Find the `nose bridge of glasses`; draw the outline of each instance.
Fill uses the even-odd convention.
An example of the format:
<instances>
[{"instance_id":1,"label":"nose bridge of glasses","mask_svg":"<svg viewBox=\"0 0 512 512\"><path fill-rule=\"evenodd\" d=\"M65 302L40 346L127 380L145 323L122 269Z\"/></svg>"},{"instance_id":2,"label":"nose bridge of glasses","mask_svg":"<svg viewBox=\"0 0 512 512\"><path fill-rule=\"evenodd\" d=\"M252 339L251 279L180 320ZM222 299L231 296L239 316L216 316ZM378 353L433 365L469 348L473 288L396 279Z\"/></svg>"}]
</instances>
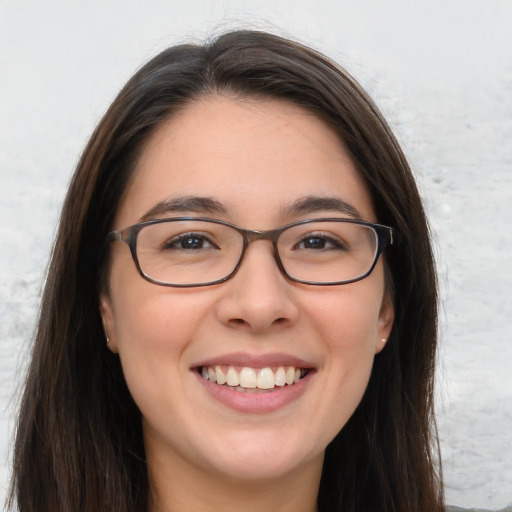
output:
<instances>
[{"instance_id":1,"label":"nose bridge of glasses","mask_svg":"<svg viewBox=\"0 0 512 512\"><path fill-rule=\"evenodd\" d=\"M244 229L243 233L245 241L244 246L244 252L252 242L259 241L263 241L268 240L273 246L274 252L274 256L277 260L278 264L280 264L277 248L277 239L282 229L262 230L252 230Z\"/></svg>"},{"instance_id":2,"label":"nose bridge of glasses","mask_svg":"<svg viewBox=\"0 0 512 512\"><path fill-rule=\"evenodd\" d=\"M276 239L276 230L267 230L263 231L259 230L244 230L244 233L246 240L247 245L255 241L262 240L268 240L272 242Z\"/></svg>"},{"instance_id":3,"label":"nose bridge of glasses","mask_svg":"<svg viewBox=\"0 0 512 512\"><path fill-rule=\"evenodd\" d=\"M244 243L244 247L242 252L240 256L240 260L244 257L245 253L248 248L249 244L256 241L263 241L268 240L273 246L273 254L280 269L282 265L280 259L277 253L276 241L279 234L281 230L253 230L243 229Z\"/></svg>"}]
</instances>

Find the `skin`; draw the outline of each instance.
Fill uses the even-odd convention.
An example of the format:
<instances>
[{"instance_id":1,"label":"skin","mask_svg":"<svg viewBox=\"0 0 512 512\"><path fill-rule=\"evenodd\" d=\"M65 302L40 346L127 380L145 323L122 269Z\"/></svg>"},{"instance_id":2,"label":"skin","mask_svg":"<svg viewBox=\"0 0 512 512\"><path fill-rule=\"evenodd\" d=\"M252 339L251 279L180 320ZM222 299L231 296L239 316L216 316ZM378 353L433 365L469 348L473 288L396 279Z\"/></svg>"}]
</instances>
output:
<instances>
[{"instance_id":1,"label":"skin","mask_svg":"<svg viewBox=\"0 0 512 512\"><path fill-rule=\"evenodd\" d=\"M382 257L371 275L362 281L342 286L309 286L288 281L280 272L274 260L271 242L262 240L250 244L238 274L224 284L185 289L162 287L147 282L138 274L126 243L113 243L108 292L100 296L101 312L111 351L119 354L128 385L142 415L154 511L221 510L264 510L314 510L325 448L349 419L366 389L375 354L382 349L393 324L393 309L385 293ZM140 221L157 203L175 195L212 197L226 207L226 213L209 215L249 229L270 229L304 218L332 216L348 217L338 211L324 210L302 215L284 213L285 206L306 196L335 197L354 205L364 220L377 221L366 187L334 131L307 110L279 100L239 100L216 95L191 104L159 128L149 141L120 203L113 229L121 229ZM287 353L311 363L316 370L300 398L275 411L263 414L237 412L212 398L191 368L200 361L233 352L252 354ZM201 215L205 212L189 211L170 215Z\"/></svg>"}]
</instances>

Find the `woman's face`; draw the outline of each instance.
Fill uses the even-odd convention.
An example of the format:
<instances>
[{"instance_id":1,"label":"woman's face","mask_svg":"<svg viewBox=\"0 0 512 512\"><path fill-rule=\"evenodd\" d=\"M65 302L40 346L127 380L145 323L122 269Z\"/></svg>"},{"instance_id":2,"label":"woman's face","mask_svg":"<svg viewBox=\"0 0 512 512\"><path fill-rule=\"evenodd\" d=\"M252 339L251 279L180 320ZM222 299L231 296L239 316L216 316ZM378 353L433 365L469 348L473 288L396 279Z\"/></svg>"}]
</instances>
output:
<instances>
[{"instance_id":1,"label":"woman's face","mask_svg":"<svg viewBox=\"0 0 512 512\"><path fill-rule=\"evenodd\" d=\"M119 354L127 384L142 414L145 444L149 464L199 471L221 478L255 480L284 477L309 467L319 473L326 445L334 438L358 406L367 385L375 353L381 350L391 328L394 312L385 295L383 264L379 262L371 275L360 282L338 286L310 286L288 281L277 267L270 240L251 242L237 275L223 284L196 288L174 288L155 285L141 278L125 243L113 243L108 293L101 296L101 311L111 350ZM335 133L312 113L280 100L238 100L213 96L190 105L159 128L148 143L120 203L113 229L121 229L149 218L196 216L220 219L244 228L266 230L307 218L350 217L342 202L347 203L365 220L376 221L368 191ZM264 390L239 388L212 382L201 375L203 369L214 371L217 364L225 374L231 365L238 375L245 366L247 375L265 369L308 370L300 382ZM204 197L215 202L214 211L206 207Z\"/></svg>"}]
</instances>

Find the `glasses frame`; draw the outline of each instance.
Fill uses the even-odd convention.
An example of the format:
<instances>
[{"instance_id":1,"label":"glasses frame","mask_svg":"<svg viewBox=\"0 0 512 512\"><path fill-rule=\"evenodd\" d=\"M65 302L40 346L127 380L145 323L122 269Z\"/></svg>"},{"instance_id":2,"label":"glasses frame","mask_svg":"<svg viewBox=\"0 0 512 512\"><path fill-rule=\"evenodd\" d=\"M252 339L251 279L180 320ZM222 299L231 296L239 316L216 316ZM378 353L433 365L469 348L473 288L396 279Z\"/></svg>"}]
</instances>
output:
<instances>
[{"instance_id":1,"label":"glasses frame","mask_svg":"<svg viewBox=\"0 0 512 512\"><path fill-rule=\"evenodd\" d=\"M251 230L239 227L228 222L216 219L186 216L186 217L165 218L150 220L135 224L124 229L110 232L107 236L107 243L122 242L127 243L137 269L142 278L156 285L180 288L189 288L216 285L227 281L235 275L241 266L245 253L250 243L259 240L268 240L272 242L274 251L274 257L281 272L290 281L313 286L331 286L347 284L359 281L369 276L375 267L380 256L385 249L395 244L394 228L361 220L344 218L317 218L301 220L270 230ZM203 283L183 284L175 284L158 281L145 274L140 265L137 254L137 241L138 233L145 227L150 225L178 221L198 221L224 225L232 228L242 235L243 245L238 261L232 271L226 276L220 279ZM361 276L349 280L329 282L304 281L289 275L283 265L278 252L277 241L281 233L293 227L316 222L344 222L366 226L374 230L377 237L377 246L373 262L369 270Z\"/></svg>"}]
</instances>

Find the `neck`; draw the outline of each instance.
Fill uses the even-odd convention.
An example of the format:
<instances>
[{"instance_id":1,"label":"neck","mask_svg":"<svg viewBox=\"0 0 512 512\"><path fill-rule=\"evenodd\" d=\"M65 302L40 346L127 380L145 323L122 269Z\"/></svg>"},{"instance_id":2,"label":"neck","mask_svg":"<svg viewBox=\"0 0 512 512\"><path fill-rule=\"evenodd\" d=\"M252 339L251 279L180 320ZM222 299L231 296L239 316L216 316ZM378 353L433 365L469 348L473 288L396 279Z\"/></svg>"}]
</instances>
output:
<instances>
[{"instance_id":1,"label":"neck","mask_svg":"<svg viewBox=\"0 0 512 512\"><path fill-rule=\"evenodd\" d=\"M196 512L200 510L204 512L259 512L263 511L268 512L315 512L323 460L323 456L307 462L303 466L292 473L276 479L261 481L246 481L210 473L204 470L176 460L148 460L150 487L150 501L149 512Z\"/></svg>"}]
</instances>

